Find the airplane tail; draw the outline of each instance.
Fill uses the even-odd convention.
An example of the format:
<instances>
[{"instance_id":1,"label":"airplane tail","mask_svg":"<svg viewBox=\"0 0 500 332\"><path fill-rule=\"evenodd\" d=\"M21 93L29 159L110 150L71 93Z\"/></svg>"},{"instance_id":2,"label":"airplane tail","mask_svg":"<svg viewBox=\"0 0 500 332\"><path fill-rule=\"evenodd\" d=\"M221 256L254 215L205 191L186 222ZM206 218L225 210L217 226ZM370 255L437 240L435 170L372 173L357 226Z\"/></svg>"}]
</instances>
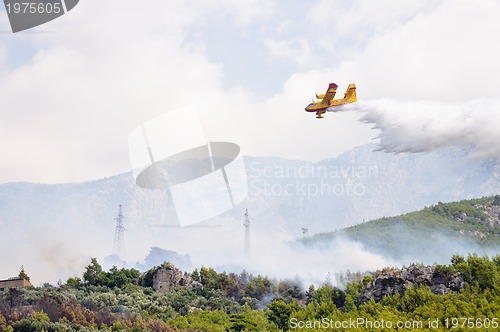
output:
<instances>
[{"instance_id":1,"label":"airplane tail","mask_svg":"<svg viewBox=\"0 0 500 332\"><path fill-rule=\"evenodd\" d=\"M344 96L344 100L348 103L356 102L357 101L356 90L355 84L351 83L352 84L349 84L348 88Z\"/></svg>"}]
</instances>

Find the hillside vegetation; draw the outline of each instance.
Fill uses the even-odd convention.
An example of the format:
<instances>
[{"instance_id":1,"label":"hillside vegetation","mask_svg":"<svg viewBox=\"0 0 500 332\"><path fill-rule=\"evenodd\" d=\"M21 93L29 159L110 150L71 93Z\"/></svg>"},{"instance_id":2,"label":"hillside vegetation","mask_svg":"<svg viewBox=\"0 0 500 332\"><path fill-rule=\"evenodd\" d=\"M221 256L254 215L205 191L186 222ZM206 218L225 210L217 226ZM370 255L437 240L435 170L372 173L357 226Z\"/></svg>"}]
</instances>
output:
<instances>
[{"instance_id":1,"label":"hillside vegetation","mask_svg":"<svg viewBox=\"0 0 500 332\"><path fill-rule=\"evenodd\" d=\"M307 245L315 245L345 236L358 241L371 250L401 257L418 250L434 255L441 250L457 248L488 248L495 253L491 256L450 254L452 264L438 265L413 264L399 268L387 267L375 272L340 273L334 276L336 281L332 284L329 278L321 286L303 285L297 280L278 280L245 272L237 273L218 272L208 267L202 267L189 273L181 271L168 262L142 273L137 270L114 267L105 272L94 257L80 277L72 278L55 286L49 285L24 289L6 289L0 293L0 332L59 331L281 331L306 329L310 331L330 330L341 331L403 331L426 330L438 331L457 330L498 330L500 326L500 275L499 234L500 196L451 203L440 203L422 210L396 217L379 219L332 233L322 234L301 241ZM164 280L163 288L159 287L158 280ZM20 274L29 279L24 268Z\"/></svg>"},{"instance_id":2,"label":"hillside vegetation","mask_svg":"<svg viewBox=\"0 0 500 332\"><path fill-rule=\"evenodd\" d=\"M368 251L401 261L418 260L434 262L437 255L449 257L458 252L462 253L475 252L496 253L500 248L500 195L495 196L449 203L440 203L415 212L393 217L387 217L367 222L334 232L318 234L300 241L306 245L315 245L327 242L334 241L339 238L346 238L361 243Z\"/></svg>"},{"instance_id":3,"label":"hillside vegetation","mask_svg":"<svg viewBox=\"0 0 500 332\"><path fill-rule=\"evenodd\" d=\"M368 274L352 273L338 276L339 288L326 283L317 288L310 286L306 291L290 280L277 281L261 276L253 276L248 274L220 273L206 266L181 276L200 286L190 287L179 284L163 293L156 292L151 286L152 278L158 267L142 274L133 269L111 269L105 273L94 258L81 278L71 278L56 287L48 285L26 289L11 289L0 293L0 331L237 331L282 331L305 328L312 331L328 329L339 331L392 331L398 325L400 331L423 330L444 331L453 328L459 330L472 326L480 330L497 330L500 311L500 256L490 258L471 255L466 258L454 255L451 265L426 267L413 265L399 270L388 268ZM435 287L437 282L445 282L461 280L448 291ZM176 272L172 264L164 264L161 268ZM388 284L389 279L403 286L397 289Z\"/></svg>"}]
</instances>

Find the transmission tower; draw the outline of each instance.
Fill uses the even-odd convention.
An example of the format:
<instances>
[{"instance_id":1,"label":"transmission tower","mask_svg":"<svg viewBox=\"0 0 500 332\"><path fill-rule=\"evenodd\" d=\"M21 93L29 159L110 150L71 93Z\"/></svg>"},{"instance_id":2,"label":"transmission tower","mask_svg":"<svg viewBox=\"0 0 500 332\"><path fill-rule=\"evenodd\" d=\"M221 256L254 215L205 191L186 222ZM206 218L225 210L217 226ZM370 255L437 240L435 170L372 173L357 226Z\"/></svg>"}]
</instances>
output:
<instances>
[{"instance_id":1,"label":"transmission tower","mask_svg":"<svg viewBox=\"0 0 500 332\"><path fill-rule=\"evenodd\" d=\"M119 212L117 218L115 218L116 222L115 236L113 250L113 254L119 257L123 257L124 251L124 232L125 230L123 222L124 217L122 213L122 207L123 206L119 205Z\"/></svg>"},{"instance_id":2,"label":"transmission tower","mask_svg":"<svg viewBox=\"0 0 500 332\"><path fill-rule=\"evenodd\" d=\"M245 229L244 246L244 256L246 260L250 259L251 254L250 251L250 222L248 213L248 209L246 209L244 216L245 216L245 220L244 225Z\"/></svg>"}]
</instances>

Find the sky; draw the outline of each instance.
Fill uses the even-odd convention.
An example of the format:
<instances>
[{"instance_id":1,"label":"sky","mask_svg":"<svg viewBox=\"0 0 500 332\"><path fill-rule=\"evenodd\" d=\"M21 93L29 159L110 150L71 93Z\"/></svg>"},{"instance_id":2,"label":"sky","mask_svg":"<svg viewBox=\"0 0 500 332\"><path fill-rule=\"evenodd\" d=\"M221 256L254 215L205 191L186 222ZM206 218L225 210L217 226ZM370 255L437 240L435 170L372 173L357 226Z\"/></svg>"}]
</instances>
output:
<instances>
[{"instance_id":1,"label":"sky","mask_svg":"<svg viewBox=\"0 0 500 332\"><path fill-rule=\"evenodd\" d=\"M500 3L494 0L422 1L371 0L331 1L198 0L176 1L151 0L140 2L128 0L85 0L63 17L27 31L12 34L4 8L0 9L0 183L23 181L42 183L77 182L101 178L130 170L128 136L134 129L150 119L169 111L196 104L207 140L236 142L247 156L274 156L315 161L335 156L354 147L374 140L380 142L381 149L392 152L418 152L455 144L473 145L474 156L499 157L500 119L498 114L500 77L500 46L496 41L500 32ZM339 113L328 113L321 121L303 110L315 93L324 93L329 82L338 83L340 95L349 83L356 83L359 104Z\"/></svg>"}]
</instances>

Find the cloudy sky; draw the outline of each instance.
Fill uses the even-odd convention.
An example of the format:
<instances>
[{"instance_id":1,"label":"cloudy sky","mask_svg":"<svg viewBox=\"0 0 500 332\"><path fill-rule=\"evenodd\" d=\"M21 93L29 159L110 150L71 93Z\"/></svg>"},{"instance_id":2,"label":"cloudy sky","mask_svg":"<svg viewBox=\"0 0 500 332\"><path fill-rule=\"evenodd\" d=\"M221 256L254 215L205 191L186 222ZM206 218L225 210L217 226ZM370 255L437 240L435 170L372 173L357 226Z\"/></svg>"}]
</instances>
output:
<instances>
[{"instance_id":1,"label":"cloudy sky","mask_svg":"<svg viewBox=\"0 0 500 332\"><path fill-rule=\"evenodd\" d=\"M318 160L331 157L376 138L385 150L418 152L457 143L473 145L477 156L499 156L500 122L499 112L500 60L500 2L493 0L422 1L372 0L339 1L199 0L171 1L85 0L63 17L28 31L12 34L4 8L0 12L0 182L27 181L46 183L74 182L100 178L129 170L128 135L140 124L162 113L189 105L197 105L207 139L236 142L241 146L244 154ZM316 92L323 93L329 82L336 82L342 91L353 81L358 87L359 106L318 120L303 110Z\"/></svg>"}]
</instances>

